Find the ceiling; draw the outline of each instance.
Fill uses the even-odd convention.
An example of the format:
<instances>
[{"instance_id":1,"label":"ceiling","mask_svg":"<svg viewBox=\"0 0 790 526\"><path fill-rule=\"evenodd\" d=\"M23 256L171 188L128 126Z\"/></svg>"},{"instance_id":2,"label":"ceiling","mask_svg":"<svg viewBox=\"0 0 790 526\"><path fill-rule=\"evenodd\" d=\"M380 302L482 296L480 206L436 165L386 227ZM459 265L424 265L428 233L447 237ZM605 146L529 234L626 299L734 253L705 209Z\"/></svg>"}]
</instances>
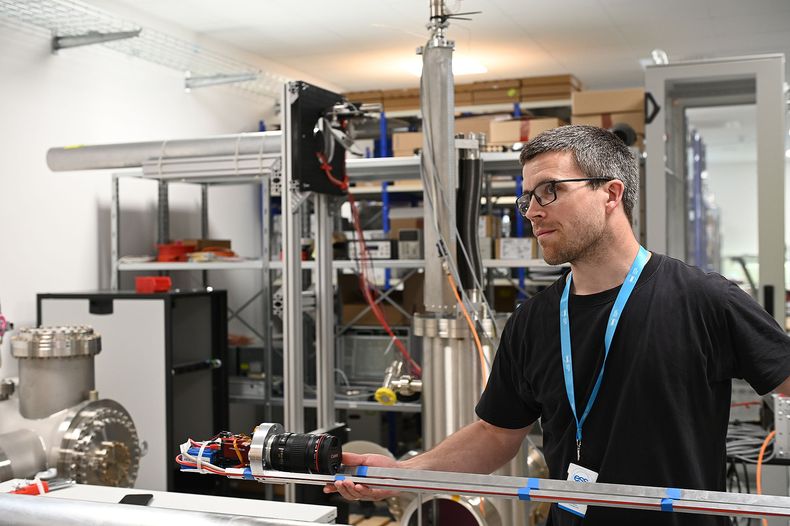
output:
<instances>
[{"instance_id":1,"label":"ceiling","mask_svg":"<svg viewBox=\"0 0 790 526\"><path fill-rule=\"evenodd\" d=\"M656 47L666 51L671 61L728 56L781 52L790 56L790 0L446 0L452 12L483 11L468 21L451 21L448 36L456 42L456 53L484 64L487 73L456 77L459 82L566 73L576 74L588 89L642 85L644 73L640 64ZM426 42L429 0L170 0L113 0L104 9L115 3L261 56L349 90L416 86L419 79L407 71L415 59L415 48Z\"/></svg>"}]
</instances>

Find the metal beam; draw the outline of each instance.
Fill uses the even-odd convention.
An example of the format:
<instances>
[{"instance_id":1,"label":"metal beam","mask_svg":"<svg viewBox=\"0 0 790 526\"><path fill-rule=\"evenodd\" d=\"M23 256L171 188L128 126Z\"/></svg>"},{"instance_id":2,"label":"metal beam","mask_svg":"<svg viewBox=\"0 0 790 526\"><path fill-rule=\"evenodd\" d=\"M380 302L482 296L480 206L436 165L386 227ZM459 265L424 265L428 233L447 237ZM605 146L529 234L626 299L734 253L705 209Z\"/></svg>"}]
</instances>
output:
<instances>
[{"instance_id":1,"label":"metal beam","mask_svg":"<svg viewBox=\"0 0 790 526\"><path fill-rule=\"evenodd\" d=\"M137 30L116 32L103 33L96 31L90 31L81 35L61 36L55 36L52 40L52 51L56 52L63 49L96 44L138 37L143 29L135 29Z\"/></svg>"},{"instance_id":2,"label":"metal beam","mask_svg":"<svg viewBox=\"0 0 790 526\"><path fill-rule=\"evenodd\" d=\"M258 79L259 73L220 74L204 76L192 76L188 71L185 80L185 89L188 90L205 87L220 85L254 81Z\"/></svg>"},{"instance_id":3,"label":"metal beam","mask_svg":"<svg viewBox=\"0 0 790 526\"><path fill-rule=\"evenodd\" d=\"M287 482L316 485L331 483L342 479L376 488L422 493L497 497L538 502L564 502L597 506L670 512L761 518L766 517L790 517L790 497L746 494L683 489L598 483L585 483L560 480L388 468L362 467L344 467L335 475L317 475L266 470L256 480L266 483L282 483ZM226 469L229 478L245 478L245 469Z\"/></svg>"}]
</instances>

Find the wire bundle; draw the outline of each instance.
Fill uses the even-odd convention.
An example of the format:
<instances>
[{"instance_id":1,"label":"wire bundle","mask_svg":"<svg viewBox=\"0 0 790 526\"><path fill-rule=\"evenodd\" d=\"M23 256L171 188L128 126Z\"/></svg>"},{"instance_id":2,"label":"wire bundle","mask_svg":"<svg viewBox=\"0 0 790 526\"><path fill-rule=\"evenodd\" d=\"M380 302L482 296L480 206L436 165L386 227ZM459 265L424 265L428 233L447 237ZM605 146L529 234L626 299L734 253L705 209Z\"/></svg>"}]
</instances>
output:
<instances>
[{"instance_id":1,"label":"wire bundle","mask_svg":"<svg viewBox=\"0 0 790 526\"><path fill-rule=\"evenodd\" d=\"M415 362L404 345L394 333L386 320L382 311L373 295L373 291L369 277L373 275L374 268L367 249L360 221L358 208L352 194L348 193L348 198L352 213L352 221L360 247L359 254L359 272L360 288L367 303L379 323L389 335L393 343L404 358L413 374L420 377L422 373L420 366ZM344 191L348 191L348 177L346 173L341 181L332 175L332 168L323 153L318 152L316 154L327 179L335 186Z\"/></svg>"},{"instance_id":2,"label":"wire bundle","mask_svg":"<svg viewBox=\"0 0 790 526\"><path fill-rule=\"evenodd\" d=\"M247 466L238 444L239 439L250 439L244 435L232 435L227 432L222 432L209 440L201 442L190 439L180 445L180 453L175 460L181 467L181 471L190 471L205 474L230 475L228 468L239 469ZM223 455L223 439L225 439L225 445L230 447Z\"/></svg>"},{"instance_id":3,"label":"wire bundle","mask_svg":"<svg viewBox=\"0 0 790 526\"><path fill-rule=\"evenodd\" d=\"M759 459L760 451L766 439L766 432L761 426L754 424L737 423L728 425L727 440L726 448L728 457L750 464L757 464ZM772 444L761 462L769 462L773 459L775 454Z\"/></svg>"}]
</instances>

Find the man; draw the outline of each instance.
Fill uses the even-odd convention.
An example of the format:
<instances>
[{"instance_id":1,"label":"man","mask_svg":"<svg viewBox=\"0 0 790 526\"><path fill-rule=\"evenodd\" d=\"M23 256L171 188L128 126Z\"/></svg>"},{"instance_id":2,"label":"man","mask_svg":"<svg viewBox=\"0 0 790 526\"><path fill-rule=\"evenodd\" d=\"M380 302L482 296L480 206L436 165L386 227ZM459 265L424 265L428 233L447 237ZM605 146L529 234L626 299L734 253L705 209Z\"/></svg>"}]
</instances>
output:
<instances>
[{"instance_id":1,"label":"man","mask_svg":"<svg viewBox=\"0 0 790 526\"><path fill-rule=\"evenodd\" d=\"M707 274L678 260L643 250L632 233L631 220L638 193L638 167L633 155L621 141L608 131L588 126L566 126L543 133L527 144L521 154L525 192L517 205L530 222L548 264L570 263L571 272L520 306L507 322L487 386L476 408L480 420L456 432L432 450L400 464L374 455L344 455L344 464L483 473L490 473L515 456L532 423L540 417L544 435L544 453L553 479L566 479L573 463L596 475L598 482L724 491L725 483L726 438L732 377L745 378L761 395L773 390L790 395L790 338L762 308L735 285L716 274ZM724 525L729 521L721 517L595 507L572 510L552 505L551 525L673 524ZM378 499L391 494L342 480L326 488L350 499Z\"/></svg>"}]
</instances>

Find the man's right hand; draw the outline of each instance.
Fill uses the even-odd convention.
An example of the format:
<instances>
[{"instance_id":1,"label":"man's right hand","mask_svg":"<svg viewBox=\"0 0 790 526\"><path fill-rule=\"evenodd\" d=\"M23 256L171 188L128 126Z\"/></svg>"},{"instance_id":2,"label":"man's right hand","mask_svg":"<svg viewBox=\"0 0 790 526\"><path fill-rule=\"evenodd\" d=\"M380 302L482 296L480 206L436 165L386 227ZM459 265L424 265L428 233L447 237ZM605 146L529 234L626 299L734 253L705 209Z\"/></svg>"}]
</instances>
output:
<instances>
[{"instance_id":1,"label":"man's right hand","mask_svg":"<svg viewBox=\"0 0 790 526\"><path fill-rule=\"evenodd\" d=\"M393 491L373 489L361 484L357 484L349 480L340 480L331 484L327 484L324 488L324 493L332 493L337 492L346 499L351 500L363 500L376 501L396 496L399 492ZM373 454L365 454L343 453L342 460L342 464L349 467L362 466L393 468L403 467L396 461L383 455Z\"/></svg>"}]
</instances>

